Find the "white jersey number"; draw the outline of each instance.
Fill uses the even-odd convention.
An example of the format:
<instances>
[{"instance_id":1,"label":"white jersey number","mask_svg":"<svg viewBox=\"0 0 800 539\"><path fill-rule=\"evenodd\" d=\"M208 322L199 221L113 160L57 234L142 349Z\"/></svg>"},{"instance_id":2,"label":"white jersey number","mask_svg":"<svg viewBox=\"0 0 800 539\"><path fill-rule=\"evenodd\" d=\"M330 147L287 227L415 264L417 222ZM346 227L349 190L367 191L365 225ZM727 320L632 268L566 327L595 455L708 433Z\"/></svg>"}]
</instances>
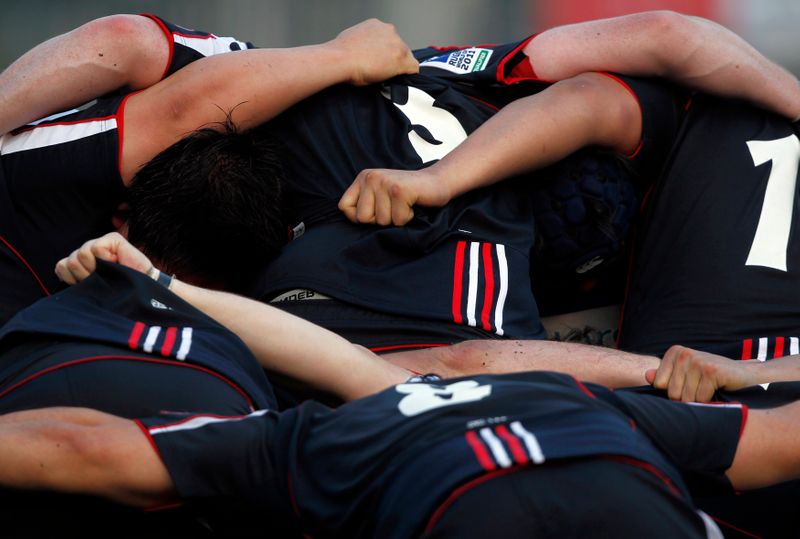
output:
<instances>
[{"instance_id":1,"label":"white jersey number","mask_svg":"<svg viewBox=\"0 0 800 539\"><path fill-rule=\"evenodd\" d=\"M418 383L396 385L396 392L407 395L398 403L398 409L403 415L410 417L436 409L484 399L491 394L491 385L481 385L477 382L472 380L466 380L450 384L441 385Z\"/></svg>"},{"instance_id":2,"label":"white jersey number","mask_svg":"<svg viewBox=\"0 0 800 539\"><path fill-rule=\"evenodd\" d=\"M758 225L745 265L768 267L787 272L787 251L792 222L798 167L800 160L800 141L794 134L784 138L766 141L748 141L747 144L756 167L771 161L772 164Z\"/></svg>"},{"instance_id":3,"label":"white jersey number","mask_svg":"<svg viewBox=\"0 0 800 539\"><path fill-rule=\"evenodd\" d=\"M421 126L428 130L438 143L428 142L413 130L408 133L409 141L423 163L439 160L467 138L467 134L463 127L455 116L444 109L434 106L434 98L422 90L412 87L407 87L408 93L408 101L404 104L393 103L409 120L412 124Z\"/></svg>"}]
</instances>

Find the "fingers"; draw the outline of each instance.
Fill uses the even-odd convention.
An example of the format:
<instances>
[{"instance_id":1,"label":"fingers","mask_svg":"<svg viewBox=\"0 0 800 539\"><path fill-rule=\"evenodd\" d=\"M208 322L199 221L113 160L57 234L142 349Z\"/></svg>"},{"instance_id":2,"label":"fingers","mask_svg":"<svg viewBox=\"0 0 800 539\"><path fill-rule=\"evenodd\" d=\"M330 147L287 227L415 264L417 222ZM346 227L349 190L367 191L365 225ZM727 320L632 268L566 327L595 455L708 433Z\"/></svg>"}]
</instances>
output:
<instances>
[{"instance_id":1,"label":"fingers","mask_svg":"<svg viewBox=\"0 0 800 539\"><path fill-rule=\"evenodd\" d=\"M339 208L349 220L355 223L402 226L408 223L414 216L413 205L415 198L413 190L408 189L407 184L403 186L404 179L409 173L405 171L400 171L376 169L369 169L361 172L353 183L345 192L339 202Z\"/></svg>"},{"instance_id":2,"label":"fingers","mask_svg":"<svg viewBox=\"0 0 800 539\"><path fill-rule=\"evenodd\" d=\"M651 384L658 389L666 390L669 398L686 402L707 402L712 399L717 389L721 387L719 370L714 357L682 346L673 346L665 354L658 369L652 374L648 373L652 378Z\"/></svg>"},{"instance_id":3,"label":"fingers","mask_svg":"<svg viewBox=\"0 0 800 539\"><path fill-rule=\"evenodd\" d=\"M96 270L96 260L100 259L112 262L119 262L127 266L145 273L152 265L147 257L131 245L119 233L113 232L99 238L88 241L68 256L57 263L55 270L57 277L68 284L74 284L86 278Z\"/></svg>"}]
</instances>

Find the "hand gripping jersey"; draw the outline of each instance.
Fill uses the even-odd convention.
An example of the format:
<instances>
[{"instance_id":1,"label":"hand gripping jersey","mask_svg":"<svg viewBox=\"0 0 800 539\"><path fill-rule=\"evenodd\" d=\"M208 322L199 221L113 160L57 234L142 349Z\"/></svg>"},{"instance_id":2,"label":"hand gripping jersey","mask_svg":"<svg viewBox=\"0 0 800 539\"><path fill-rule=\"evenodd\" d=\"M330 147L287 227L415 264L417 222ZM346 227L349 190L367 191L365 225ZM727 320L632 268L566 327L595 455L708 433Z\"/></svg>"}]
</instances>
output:
<instances>
[{"instance_id":1,"label":"hand gripping jersey","mask_svg":"<svg viewBox=\"0 0 800 539\"><path fill-rule=\"evenodd\" d=\"M119 157L126 95L116 95L97 99L80 107L51 116L0 137L0 325L24 307L62 287L53 273L55 263L86 241L110 231L112 214L125 199L125 191L119 172ZM170 47L170 62L165 71L166 75L194 60L204 56L249 47L249 44L175 26L149 15L164 31Z\"/></svg>"},{"instance_id":2,"label":"hand gripping jersey","mask_svg":"<svg viewBox=\"0 0 800 539\"><path fill-rule=\"evenodd\" d=\"M800 150L797 125L778 117L739 103L701 97L694 100L663 174L654 191L631 276L620 341L622 348L660 355L672 344L680 344L721 354L731 358L760 361L800 352L800 243L797 181Z\"/></svg>"},{"instance_id":3,"label":"hand gripping jersey","mask_svg":"<svg viewBox=\"0 0 800 539\"><path fill-rule=\"evenodd\" d=\"M289 204L288 213L294 226L294 237L278 259L266 267L254 295L268 301L288 290L306 288L358 306L422 321L451 324L453 333L440 342L448 343L465 338L461 328L474 329L471 338L542 338L544 334L529 281L530 253L535 239L532 194L526 186L536 177L518 178L465 194L441 208L415 208L415 218L403 228L353 225L337 209L338 198L364 168L419 169L441 158L510 101L541 91L548 84L537 81L522 50L528 41L506 45L452 50L423 49L415 53L420 62L420 74L397 77L382 85L360 88L338 85L295 106L275 121L273 130L286 145ZM657 148L648 107L645 111L645 145L637 158L646 157ZM631 91L647 100L650 92L659 92L645 82L629 80ZM392 328L387 328L385 346L392 346ZM359 343L357 334L345 336ZM311 319L326 326L325 319Z\"/></svg>"},{"instance_id":4,"label":"hand gripping jersey","mask_svg":"<svg viewBox=\"0 0 800 539\"><path fill-rule=\"evenodd\" d=\"M507 469L540 465L567 459L613 456L649 470L678 499L688 497L681 473L691 473L717 479L730 466L745 419L744 408L737 406L689 405L582 384L567 376L551 373L528 373L447 380L439 384L404 384L333 410L311 402L281 414L266 410L234 419L204 416L146 419L139 422L158 450L181 496L187 499L222 496L245 500L269 516L264 521L265 530L281 523L312 537L419 537L435 510L457 489L472 480Z\"/></svg>"},{"instance_id":5,"label":"hand gripping jersey","mask_svg":"<svg viewBox=\"0 0 800 539\"><path fill-rule=\"evenodd\" d=\"M240 393L253 410L274 405L273 391L260 366L245 345L232 333L146 276L127 268L98 261L98 270L90 278L53 296L44 299L19 313L0 330L0 397L47 372L89 362L125 360L176 365L201 371L224 381Z\"/></svg>"}]
</instances>

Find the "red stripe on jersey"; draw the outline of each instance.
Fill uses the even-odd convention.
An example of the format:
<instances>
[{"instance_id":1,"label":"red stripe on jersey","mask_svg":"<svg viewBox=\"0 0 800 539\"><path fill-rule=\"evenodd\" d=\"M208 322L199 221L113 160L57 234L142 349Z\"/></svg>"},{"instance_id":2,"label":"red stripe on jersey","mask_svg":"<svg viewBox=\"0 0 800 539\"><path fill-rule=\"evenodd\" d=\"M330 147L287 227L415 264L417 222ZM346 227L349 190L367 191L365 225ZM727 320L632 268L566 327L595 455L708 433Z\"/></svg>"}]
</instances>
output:
<instances>
[{"instance_id":1,"label":"red stripe on jersey","mask_svg":"<svg viewBox=\"0 0 800 539\"><path fill-rule=\"evenodd\" d=\"M150 19L158 25L164 35L168 49L168 56L166 65L160 78L162 79L166 77L173 60L174 52L174 39L172 33L163 21L154 15L146 13L140 13L139 15Z\"/></svg>"},{"instance_id":2,"label":"red stripe on jersey","mask_svg":"<svg viewBox=\"0 0 800 539\"><path fill-rule=\"evenodd\" d=\"M783 357L784 353L784 341L785 343L784 337L776 337L775 342L775 347L774 351L773 358L779 358Z\"/></svg>"},{"instance_id":3,"label":"red stripe on jersey","mask_svg":"<svg viewBox=\"0 0 800 539\"><path fill-rule=\"evenodd\" d=\"M454 270L453 285L452 312L454 321L459 324L463 323L463 317L461 311L463 281L464 261L466 241L458 241L456 248Z\"/></svg>"},{"instance_id":4,"label":"red stripe on jersey","mask_svg":"<svg viewBox=\"0 0 800 539\"><path fill-rule=\"evenodd\" d=\"M171 353L175 343L177 334L177 327L169 327L166 332L164 342L161 349L161 355L165 357L169 356Z\"/></svg>"},{"instance_id":5,"label":"red stripe on jersey","mask_svg":"<svg viewBox=\"0 0 800 539\"><path fill-rule=\"evenodd\" d=\"M752 351L753 339L744 339L742 346L742 351L741 360L748 360L752 359Z\"/></svg>"},{"instance_id":6,"label":"red stripe on jersey","mask_svg":"<svg viewBox=\"0 0 800 539\"><path fill-rule=\"evenodd\" d=\"M492 244L488 243L483 243L482 248L482 256L483 260L485 284L484 293L484 298L481 316L482 325L484 330L491 331L490 317L493 304L494 286L494 280L492 254Z\"/></svg>"},{"instance_id":7,"label":"red stripe on jersey","mask_svg":"<svg viewBox=\"0 0 800 539\"><path fill-rule=\"evenodd\" d=\"M146 326L141 322L136 322L130 335L128 341L128 345L132 350L136 350L138 348L138 344Z\"/></svg>"},{"instance_id":8,"label":"red stripe on jersey","mask_svg":"<svg viewBox=\"0 0 800 539\"><path fill-rule=\"evenodd\" d=\"M31 274L35 280L46 296L50 296L51 292L47 288L41 280L38 275L32 267L22 255L0 234L0 240L12 253L27 269Z\"/></svg>"},{"instance_id":9,"label":"red stripe on jersey","mask_svg":"<svg viewBox=\"0 0 800 539\"><path fill-rule=\"evenodd\" d=\"M474 431L468 431L465 436L468 444L469 444L475 454L477 459L480 464L486 471L493 471L497 466L493 459L492 459L483 443Z\"/></svg>"},{"instance_id":10,"label":"red stripe on jersey","mask_svg":"<svg viewBox=\"0 0 800 539\"><path fill-rule=\"evenodd\" d=\"M517 437L510 433L505 425L500 425L495 430L496 434L506 443L510 450L515 462L518 464L525 464L529 460L526 453Z\"/></svg>"}]
</instances>

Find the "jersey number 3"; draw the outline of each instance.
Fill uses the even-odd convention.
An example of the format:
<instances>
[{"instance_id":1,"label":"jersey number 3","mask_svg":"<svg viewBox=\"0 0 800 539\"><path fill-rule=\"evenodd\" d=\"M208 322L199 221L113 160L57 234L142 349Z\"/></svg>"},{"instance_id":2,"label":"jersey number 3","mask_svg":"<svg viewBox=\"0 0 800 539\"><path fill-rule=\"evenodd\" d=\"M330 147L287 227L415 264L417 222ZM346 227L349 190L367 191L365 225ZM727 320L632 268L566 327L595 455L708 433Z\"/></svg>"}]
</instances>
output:
<instances>
[{"instance_id":1,"label":"jersey number 3","mask_svg":"<svg viewBox=\"0 0 800 539\"><path fill-rule=\"evenodd\" d=\"M771 161L772 163L758 225L745 265L770 267L782 271L787 271L787 251L793 216L798 167L800 160L800 140L794 134L784 138L765 141L748 141L747 145L756 167Z\"/></svg>"}]
</instances>

